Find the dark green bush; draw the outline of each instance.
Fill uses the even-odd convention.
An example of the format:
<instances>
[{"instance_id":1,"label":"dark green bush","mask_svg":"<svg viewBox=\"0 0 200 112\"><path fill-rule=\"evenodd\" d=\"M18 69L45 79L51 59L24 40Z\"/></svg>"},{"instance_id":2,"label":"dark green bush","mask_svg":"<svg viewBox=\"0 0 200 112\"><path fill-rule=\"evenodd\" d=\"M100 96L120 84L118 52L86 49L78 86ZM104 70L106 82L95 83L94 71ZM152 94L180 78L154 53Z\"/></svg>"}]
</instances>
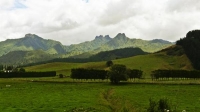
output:
<instances>
[{"instance_id":1,"label":"dark green bush","mask_svg":"<svg viewBox=\"0 0 200 112\"><path fill-rule=\"evenodd\" d=\"M170 111L171 110L171 106L169 100L166 98L162 98L158 101L157 102L151 99L149 101L149 106L147 110L147 112L167 112L169 110Z\"/></svg>"}]
</instances>

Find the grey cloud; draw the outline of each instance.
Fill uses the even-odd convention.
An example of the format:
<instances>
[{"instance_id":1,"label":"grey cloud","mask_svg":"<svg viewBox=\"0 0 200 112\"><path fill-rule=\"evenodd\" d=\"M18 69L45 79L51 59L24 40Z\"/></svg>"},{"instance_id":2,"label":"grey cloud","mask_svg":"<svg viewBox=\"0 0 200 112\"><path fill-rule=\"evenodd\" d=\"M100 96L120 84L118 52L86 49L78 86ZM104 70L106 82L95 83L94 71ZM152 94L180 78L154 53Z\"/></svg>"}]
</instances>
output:
<instances>
[{"instance_id":1,"label":"grey cloud","mask_svg":"<svg viewBox=\"0 0 200 112\"><path fill-rule=\"evenodd\" d=\"M125 20L135 15L136 13L136 8L135 10L136 6L133 4L137 1L136 0L132 1L134 0L121 0L117 2L110 2L107 6L107 8L102 15L98 18L99 20L98 19L98 24L103 25L101 26L112 25L117 24L124 20Z\"/></svg>"},{"instance_id":2,"label":"grey cloud","mask_svg":"<svg viewBox=\"0 0 200 112\"><path fill-rule=\"evenodd\" d=\"M172 12L189 12L197 10L200 10L200 1L198 0L169 0L166 5L167 7L167 11Z\"/></svg>"},{"instance_id":3,"label":"grey cloud","mask_svg":"<svg viewBox=\"0 0 200 112\"><path fill-rule=\"evenodd\" d=\"M54 32L62 30L70 30L75 28L79 26L79 24L77 22L73 21L70 19L65 19L67 20L57 21L52 21L52 23L48 22L45 22L41 21L43 22L34 23L32 27L32 30L36 31L34 32L43 33L47 33Z\"/></svg>"},{"instance_id":4,"label":"grey cloud","mask_svg":"<svg viewBox=\"0 0 200 112\"><path fill-rule=\"evenodd\" d=\"M25 0L20 2L28 7L25 9L20 9L6 10L0 8L0 16L1 20L0 29L0 40L4 40L1 38L18 38L22 37L27 33L34 33L44 38L54 39L62 42L62 43L67 45L92 40L95 36L100 35L109 35L113 37L117 35L117 33L124 33L130 38L135 38L148 39L159 38L174 41L185 36L185 35L189 30L193 30L199 28L200 22L199 20L200 16L200 0L90 0L88 4L80 0L43 0L39 1L33 0ZM9 7L13 7L14 0L4 0L0 2L0 7L6 4L10 4ZM4 2L9 1L11 2Z\"/></svg>"}]
</instances>

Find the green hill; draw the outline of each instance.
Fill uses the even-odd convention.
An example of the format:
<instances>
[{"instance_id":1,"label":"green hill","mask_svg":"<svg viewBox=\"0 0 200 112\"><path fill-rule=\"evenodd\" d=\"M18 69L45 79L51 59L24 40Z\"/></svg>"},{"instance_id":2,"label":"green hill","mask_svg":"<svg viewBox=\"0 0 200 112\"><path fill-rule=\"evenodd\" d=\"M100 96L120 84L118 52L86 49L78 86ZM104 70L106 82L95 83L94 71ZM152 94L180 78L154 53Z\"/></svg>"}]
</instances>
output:
<instances>
[{"instance_id":1,"label":"green hill","mask_svg":"<svg viewBox=\"0 0 200 112\"><path fill-rule=\"evenodd\" d=\"M46 61L51 59L56 58L56 55L50 55L42 50L33 50L31 51L12 51L7 54L0 57L0 60L1 64L6 65L23 65L31 63L35 63L43 61L47 60Z\"/></svg>"},{"instance_id":2,"label":"green hill","mask_svg":"<svg viewBox=\"0 0 200 112\"><path fill-rule=\"evenodd\" d=\"M143 51L139 48L123 48L121 49L117 49L109 51L103 51L94 55L91 56L87 58L80 58L78 54L78 56L75 56L67 58L56 58L52 60L41 62L40 61L40 65L42 63L62 62L66 62L81 63L91 62L106 61L115 59L124 58L130 57L133 56L140 55L149 54ZM34 65L38 64L39 63L35 63Z\"/></svg>"},{"instance_id":3,"label":"green hill","mask_svg":"<svg viewBox=\"0 0 200 112\"><path fill-rule=\"evenodd\" d=\"M19 65L24 64L33 63L41 61L45 61L51 59L51 57L58 58L70 58L68 57L77 58L87 58L103 51L108 51L118 49L126 48L130 47L135 48L137 47L142 49L143 51L148 52L154 52L160 50L169 46L173 45L173 43L159 39L149 41L145 40L137 39L131 39L129 38L124 34L119 33L118 35L111 39L108 35L104 36L100 35L101 36L96 36L94 40L68 46L65 46L61 44L61 43L57 41L44 39L34 34L26 34L23 38L15 39L9 39L5 41L0 42L0 63L2 64L6 63L7 64L14 64ZM35 52L35 55L32 55L32 58L29 58L29 55L25 55L25 51ZM12 54L13 55L18 55L15 57L9 56ZM41 52L43 52L44 56L40 56ZM45 55L48 58L44 58ZM115 57L117 56L112 56Z\"/></svg>"},{"instance_id":4,"label":"green hill","mask_svg":"<svg viewBox=\"0 0 200 112\"><path fill-rule=\"evenodd\" d=\"M60 42L52 40L47 40L40 37L36 35L32 34L26 34L25 37L17 39L9 39L5 41L0 42L0 56L4 55L12 51L27 51L38 50L42 50L46 52L46 53L53 54L61 54L66 52L63 45Z\"/></svg>"},{"instance_id":5,"label":"green hill","mask_svg":"<svg viewBox=\"0 0 200 112\"><path fill-rule=\"evenodd\" d=\"M149 79L151 71L158 69L182 69L189 70L193 69L193 68L190 62L185 54L179 55L168 55L166 51L162 51L162 52L151 54L144 55L140 55L132 57L121 59L113 60L113 63L116 64L123 64L127 66L129 68L140 69L144 71L144 77ZM28 71L50 71L54 70L57 71L57 74L61 73L65 75L70 75L70 70L73 68L81 68L79 67L87 68L104 69L108 69L106 66L106 62L104 61L100 62L96 62L80 63L66 63L62 62L58 63L59 62L51 63L50 63L34 66L24 68ZM179 48L180 51L183 48ZM176 47L175 45L173 48Z\"/></svg>"},{"instance_id":6,"label":"green hill","mask_svg":"<svg viewBox=\"0 0 200 112\"><path fill-rule=\"evenodd\" d=\"M111 40L100 47L98 49L94 50L94 52L105 51L116 49L131 47L136 47L140 48L144 51L146 52L150 52L152 53L160 50L170 46L174 44L173 43L159 39L150 40L150 41L139 39L131 39L127 37L124 33L120 33Z\"/></svg>"},{"instance_id":7,"label":"green hill","mask_svg":"<svg viewBox=\"0 0 200 112\"><path fill-rule=\"evenodd\" d=\"M82 54L87 52L91 52L93 55L92 51L102 46L106 43L110 41L111 40L113 39L108 36L109 35L104 36L100 35L101 36L96 36L94 40L90 41L88 41L81 43L77 44L73 44L69 46L66 46L66 48L67 54L66 52L65 57L66 57Z\"/></svg>"},{"instance_id":8,"label":"green hill","mask_svg":"<svg viewBox=\"0 0 200 112\"><path fill-rule=\"evenodd\" d=\"M139 55L144 55L149 53L145 52L139 48L120 48L122 49L117 49L109 51L104 51L90 57L91 60L106 61L112 60L115 59L125 58Z\"/></svg>"}]
</instances>

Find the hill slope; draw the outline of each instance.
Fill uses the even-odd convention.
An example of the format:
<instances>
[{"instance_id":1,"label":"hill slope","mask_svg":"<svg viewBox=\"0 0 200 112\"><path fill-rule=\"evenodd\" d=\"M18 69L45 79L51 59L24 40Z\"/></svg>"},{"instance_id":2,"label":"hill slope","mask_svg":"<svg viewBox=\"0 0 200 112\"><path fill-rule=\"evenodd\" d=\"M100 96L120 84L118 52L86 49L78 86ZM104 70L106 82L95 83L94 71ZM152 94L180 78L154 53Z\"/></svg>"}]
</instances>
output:
<instances>
[{"instance_id":1,"label":"hill slope","mask_svg":"<svg viewBox=\"0 0 200 112\"><path fill-rule=\"evenodd\" d=\"M78 44L67 46L62 45L61 43L53 40L47 40L33 34L26 34L25 37L18 39L9 39L0 43L0 50L1 48L0 55L0 63L5 64L3 63L11 64L15 63L16 64L26 64L41 61L45 61L54 58L64 58L68 57L77 58L87 58L98 53L103 51L107 51L124 48L130 47L135 48L137 47L142 49L143 51L148 52L154 52L160 50L169 46L173 45L173 43L166 41L158 39L149 41L138 39L131 39L129 38L124 34L119 33L116 37L112 38L111 39L108 35L104 37L100 35L101 36L96 36L95 40L85 42ZM24 54L26 51L32 51L36 52L32 56L33 59L29 58L29 56ZM20 55L20 58L19 56L13 57L9 56L12 54L13 55ZM40 55L42 51L44 56L40 56ZM114 57L118 58L116 57L118 56L113 56ZM24 51L23 53L21 52Z\"/></svg>"},{"instance_id":2,"label":"hill slope","mask_svg":"<svg viewBox=\"0 0 200 112\"><path fill-rule=\"evenodd\" d=\"M73 44L69 46L66 46L67 55L66 53L67 58L69 56L71 56L78 55L86 52L90 52L100 47L111 40L113 39L109 37L109 35L104 36L104 38L101 34L100 36L96 36L94 40L90 41L88 41L78 44Z\"/></svg>"},{"instance_id":3,"label":"hill slope","mask_svg":"<svg viewBox=\"0 0 200 112\"><path fill-rule=\"evenodd\" d=\"M105 61L116 59L123 58L125 58L133 56L142 55L149 54L143 51L139 48L124 48L122 49L116 49L114 50L101 52L90 57L86 58L78 58L74 57L66 58L56 58L51 60L35 63L24 65L27 66L36 65L45 63L62 62L80 63L92 62Z\"/></svg>"},{"instance_id":4,"label":"hill slope","mask_svg":"<svg viewBox=\"0 0 200 112\"><path fill-rule=\"evenodd\" d=\"M99 48L95 50L95 52L111 50L116 49L131 47L137 47L142 49L143 51L148 52L155 52L170 46L174 44L173 43L159 39L149 41L140 39L131 39L127 37L126 36L124 33L119 33L118 35L108 42L103 45Z\"/></svg>"},{"instance_id":5,"label":"hill slope","mask_svg":"<svg viewBox=\"0 0 200 112\"><path fill-rule=\"evenodd\" d=\"M192 70L193 68L190 61L189 60L185 54L179 55L168 55L166 51L162 51L162 52L151 54L145 55L141 55L127 58L121 59L113 60L114 64L123 64L127 66L129 68L136 69L140 69L144 71L144 77L146 78L150 78L150 75L151 71L158 69L179 69ZM79 67L87 68L104 69L108 69L106 66L106 62L104 61L102 62L98 62L80 63L64 63L60 62L44 64L35 66L27 67L26 68L27 71L48 71L53 70L57 71L57 74L61 73L65 75L70 75L70 72L71 68L81 68Z\"/></svg>"},{"instance_id":6,"label":"hill slope","mask_svg":"<svg viewBox=\"0 0 200 112\"><path fill-rule=\"evenodd\" d=\"M117 49L109 51L104 51L90 57L91 60L106 61L116 59L124 58L140 55L144 55L149 53L145 52L139 48L120 48L122 49Z\"/></svg>"},{"instance_id":7,"label":"hill slope","mask_svg":"<svg viewBox=\"0 0 200 112\"><path fill-rule=\"evenodd\" d=\"M66 52L63 45L60 42L51 40L46 40L36 35L32 34L26 34L25 37L18 39L9 39L5 41L1 42L0 43L0 47L1 51L0 52L0 56L1 56L8 53L12 51L25 51L38 50L42 50L46 52L46 53L53 54L61 54Z\"/></svg>"},{"instance_id":8,"label":"hill slope","mask_svg":"<svg viewBox=\"0 0 200 112\"><path fill-rule=\"evenodd\" d=\"M33 50L31 51L12 51L7 54L0 57L0 60L1 64L6 65L22 65L31 63L35 63L43 61L47 60L46 61L51 59L56 58L56 55L50 55L42 50Z\"/></svg>"}]
</instances>

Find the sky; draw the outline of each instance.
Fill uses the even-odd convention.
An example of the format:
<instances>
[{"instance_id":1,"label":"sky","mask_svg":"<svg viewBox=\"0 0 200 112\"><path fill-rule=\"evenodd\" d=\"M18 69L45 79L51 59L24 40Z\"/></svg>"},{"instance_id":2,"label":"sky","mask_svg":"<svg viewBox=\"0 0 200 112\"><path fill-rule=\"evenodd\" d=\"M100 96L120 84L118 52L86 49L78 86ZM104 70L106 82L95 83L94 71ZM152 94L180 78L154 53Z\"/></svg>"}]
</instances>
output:
<instances>
[{"instance_id":1,"label":"sky","mask_svg":"<svg viewBox=\"0 0 200 112\"><path fill-rule=\"evenodd\" d=\"M89 41L93 40L96 36L103 35L110 35L111 38L115 37L118 33L125 33L127 37L132 38L137 38L147 40L158 39L162 39L174 42L179 39L185 37L187 32L193 30L200 29L200 0L0 0L0 41L4 41L8 39L22 38L26 34L30 33L35 34L45 39L51 39L59 41L64 45L77 44L82 42Z\"/></svg>"}]
</instances>

